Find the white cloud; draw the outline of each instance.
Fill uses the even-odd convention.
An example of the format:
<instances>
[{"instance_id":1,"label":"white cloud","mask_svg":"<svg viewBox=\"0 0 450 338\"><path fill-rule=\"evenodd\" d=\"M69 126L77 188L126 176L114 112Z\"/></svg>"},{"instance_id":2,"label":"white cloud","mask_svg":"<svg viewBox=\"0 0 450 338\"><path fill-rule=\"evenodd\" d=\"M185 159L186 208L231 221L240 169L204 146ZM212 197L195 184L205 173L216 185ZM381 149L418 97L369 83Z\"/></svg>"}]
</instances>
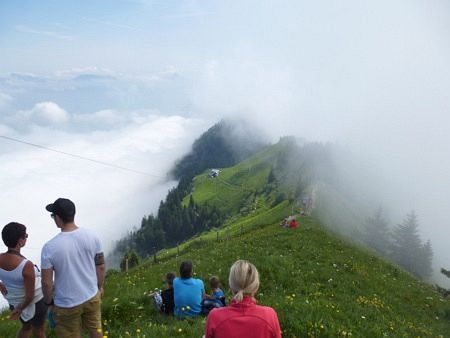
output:
<instances>
[{"instance_id":1,"label":"white cloud","mask_svg":"<svg viewBox=\"0 0 450 338\"><path fill-rule=\"evenodd\" d=\"M43 36L51 38L55 38L60 40L64 40L71 41L74 39L73 36L68 35L58 32L52 31L48 31L37 29L32 28L24 25L18 25L14 28L19 32L26 33Z\"/></svg>"},{"instance_id":2,"label":"white cloud","mask_svg":"<svg viewBox=\"0 0 450 338\"><path fill-rule=\"evenodd\" d=\"M9 95L5 93L1 92L0 93L0 110L5 108L6 107L12 102L13 98Z\"/></svg>"},{"instance_id":3,"label":"white cloud","mask_svg":"<svg viewBox=\"0 0 450 338\"><path fill-rule=\"evenodd\" d=\"M113 76L117 75L116 73L109 69L99 67L95 66L89 66L87 67L77 67L66 70L60 70L55 72L56 77L69 78L73 78L80 75L94 75L109 76Z\"/></svg>"},{"instance_id":4,"label":"white cloud","mask_svg":"<svg viewBox=\"0 0 450 338\"><path fill-rule=\"evenodd\" d=\"M20 110L14 113L11 113L0 116L0 122L2 121L14 129L23 130L27 130L37 125L40 126L65 126L71 118L70 114L56 103L49 101L36 103L30 110Z\"/></svg>"},{"instance_id":5,"label":"white cloud","mask_svg":"<svg viewBox=\"0 0 450 338\"><path fill-rule=\"evenodd\" d=\"M10 128L10 127L6 125L0 124L0 135L5 135L10 133L13 132L12 128Z\"/></svg>"},{"instance_id":6,"label":"white cloud","mask_svg":"<svg viewBox=\"0 0 450 338\"><path fill-rule=\"evenodd\" d=\"M128 119L128 117L120 114L117 110L106 109L102 110L93 113L85 114L75 114L73 117L74 123L79 123L93 125L102 125L102 124L107 126L116 125L126 122Z\"/></svg>"},{"instance_id":7,"label":"white cloud","mask_svg":"<svg viewBox=\"0 0 450 338\"><path fill-rule=\"evenodd\" d=\"M39 264L39 250L45 242L58 232L44 208L47 203L63 196L73 199L77 206L77 223L81 226L91 227L100 234L106 252L110 249L114 240L118 239L134 226L139 226L142 216L156 211L160 201L175 182L166 180L166 175L176 159L188 151L193 141L205 128L204 122L177 116L167 117L150 113L145 114L140 111L138 120L131 119L108 130L92 130L81 133L68 132L63 129L51 129L45 126L33 126L26 135L9 130L9 136L45 146L52 149L82 156L149 174L147 176L41 149L0 139L0 162L4 164L0 168L0 203L4 212L0 215L0 225L15 220L27 224L31 239L24 249L25 255Z\"/></svg>"},{"instance_id":8,"label":"white cloud","mask_svg":"<svg viewBox=\"0 0 450 338\"><path fill-rule=\"evenodd\" d=\"M272 136L275 140L281 135L292 134L296 132L296 125L292 122L299 118L296 114L302 98L302 93L297 92L298 86L291 74L291 69L286 66L267 65L250 51L246 51L241 54L230 56L226 59L214 60L207 62L199 78L191 90L192 96L196 109L207 115L213 115L219 120L223 115L245 117Z\"/></svg>"},{"instance_id":9,"label":"white cloud","mask_svg":"<svg viewBox=\"0 0 450 338\"><path fill-rule=\"evenodd\" d=\"M70 118L70 114L62 108L53 102L40 102L33 107L30 112L30 117L42 123L49 123L56 124L67 123Z\"/></svg>"}]
</instances>

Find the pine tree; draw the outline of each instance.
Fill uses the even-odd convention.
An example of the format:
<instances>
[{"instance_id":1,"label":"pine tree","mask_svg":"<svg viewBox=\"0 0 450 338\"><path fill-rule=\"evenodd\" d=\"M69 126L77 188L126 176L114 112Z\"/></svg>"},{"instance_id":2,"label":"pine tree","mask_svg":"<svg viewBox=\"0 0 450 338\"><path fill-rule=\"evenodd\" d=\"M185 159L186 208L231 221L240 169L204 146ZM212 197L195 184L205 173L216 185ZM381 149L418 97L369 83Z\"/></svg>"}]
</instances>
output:
<instances>
[{"instance_id":1,"label":"pine tree","mask_svg":"<svg viewBox=\"0 0 450 338\"><path fill-rule=\"evenodd\" d=\"M433 272L432 265L433 256L433 252L430 240L429 240L423 245L422 250L422 255L420 256L421 268L421 273L424 278L430 278Z\"/></svg>"},{"instance_id":2,"label":"pine tree","mask_svg":"<svg viewBox=\"0 0 450 338\"><path fill-rule=\"evenodd\" d=\"M380 207L375 211L373 216L367 218L364 225L363 240L365 244L373 249L381 255L385 256L388 255L390 245L389 230L388 224L383 215L383 211L381 207Z\"/></svg>"},{"instance_id":3,"label":"pine tree","mask_svg":"<svg viewBox=\"0 0 450 338\"><path fill-rule=\"evenodd\" d=\"M268 182L269 184L275 182L276 182L276 177L274 173L274 169L272 168L271 167L268 177Z\"/></svg>"},{"instance_id":4,"label":"pine tree","mask_svg":"<svg viewBox=\"0 0 450 338\"><path fill-rule=\"evenodd\" d=\"M122 271L125 271L127 267L127 260L128 262L128 267L129 269L134 267L140 264L140 258L136 252L137 251L131 250L127 252L124 255L120 264L120 267Z\"/></svg>"},{"instance_id":5,"label":"pine tree","mask_svg":"<svg viewBox=\"0 0 450 338\"><path fill-rule=\"evenodd\" d=\"M392 234L393 239L391 257L394 261L419 278L427 278L431 273L431 267L432 253L431 244L429 241L423 246L418 231L418 224L417 217L413 211L408 214L401 224L397 225Z\"/></svg>"}]
</instances>

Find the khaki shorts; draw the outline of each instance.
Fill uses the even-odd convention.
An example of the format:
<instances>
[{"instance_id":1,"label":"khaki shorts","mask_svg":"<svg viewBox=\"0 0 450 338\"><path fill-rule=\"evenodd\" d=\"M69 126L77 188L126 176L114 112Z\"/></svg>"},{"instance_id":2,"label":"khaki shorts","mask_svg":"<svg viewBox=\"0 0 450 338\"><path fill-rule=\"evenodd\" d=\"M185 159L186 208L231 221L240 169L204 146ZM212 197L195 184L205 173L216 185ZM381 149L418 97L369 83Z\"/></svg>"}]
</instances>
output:
<instances>
[{"instance_id":1,"label":"khaki shorts","mask_svg":"<svg viewBox=\"0 0 450 338\"><path fill-rule=\"evenodd\" d=\"M71 308L63 308L55 306L53 308L53 313L57 337L62 338L78 338L82 329L89 332L101 332L101 296L99 291L96 296L82 304Z\"/></svg>"}]
</instances>

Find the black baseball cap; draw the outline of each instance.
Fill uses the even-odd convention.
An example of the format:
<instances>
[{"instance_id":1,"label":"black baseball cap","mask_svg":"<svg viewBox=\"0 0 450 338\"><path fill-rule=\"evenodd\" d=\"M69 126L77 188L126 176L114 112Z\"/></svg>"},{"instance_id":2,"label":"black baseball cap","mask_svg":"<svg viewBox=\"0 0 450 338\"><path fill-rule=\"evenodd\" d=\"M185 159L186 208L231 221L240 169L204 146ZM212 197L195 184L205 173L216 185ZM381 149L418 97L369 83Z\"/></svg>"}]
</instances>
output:
<instances>
[{"instance_id":1,"label":"black baseball cap","mask_svg":"<svg viewBox=\"0 0 450 338\"><path fill-rule=\"evenodd\" d=\"M63 218L69 218L74 216L75 214L76 208L75 210L75 205L71 200L64 198L59 198L53 203L49 204L46 206L46 210Z\"/></svg>"}]
</instances>

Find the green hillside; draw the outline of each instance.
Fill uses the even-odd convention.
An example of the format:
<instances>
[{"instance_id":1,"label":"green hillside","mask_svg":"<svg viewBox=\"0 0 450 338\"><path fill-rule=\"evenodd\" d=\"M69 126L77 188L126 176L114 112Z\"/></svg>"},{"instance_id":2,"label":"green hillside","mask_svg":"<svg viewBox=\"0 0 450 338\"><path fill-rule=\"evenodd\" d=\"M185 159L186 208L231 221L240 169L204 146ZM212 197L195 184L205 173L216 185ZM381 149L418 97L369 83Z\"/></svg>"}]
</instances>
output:
<instances>
[{"instance_id":1,"label":"green hillside","mask_svg":"<svg viewBox=\"0 0 450 338\"><path fill-rule=\"evenodd\" d=\"M102 310L105 337L201 337L204 331L205 317L181 321L162 315L155 310L152 299L148 294L162 287L164 273L177 270L182 260L193 260L195 277L204 279L206 287L211 274L220 276L223 290L228 290L227 279L230 265L238 259L248 259L257 266L261 277L261 285L257 298L260 303L274 307L278 314L284 337L448 337L450 330L450 304L431 286L419 281L411 275L332 234L312 216L298 217L300 227L294 230L279 227L279 221L295 211L295 185L287 188L279 174L273 182L268 182L269 173L278 166L282 146L279 144L269 148L231 168L222 168L219 177L212 179L204 173L195 178L192 197L196 203L217 205L229 218L223 227L200 235L174 248L164 250L127 273L110 270L106 280ZM7 312L1 316L0 337L13 337L18 324L6 320ZM187 196L182 203L187 204L191 196Z\"/></svg>"},{"instance_id":2,"label":"green hillside","mask_svg":"<svg viewBox=\"0 0 450 338\"><path fill-rule=\"evenodd\" d=\"M254 212L268 209L276 196L273 194L278 191L272 185L268 184L268 175L279 154L280 144L266 148L266 149L233 167L221 169L219 176L215 178L210 178L207 171L202 175L197 176L194 180L194 187L192 195L195 201L200 204L215 204L224 214L231 215L239 214L244 215ZM183 203L187 205L190 196L187 196Z\"/></svg>"}]
</instances>

